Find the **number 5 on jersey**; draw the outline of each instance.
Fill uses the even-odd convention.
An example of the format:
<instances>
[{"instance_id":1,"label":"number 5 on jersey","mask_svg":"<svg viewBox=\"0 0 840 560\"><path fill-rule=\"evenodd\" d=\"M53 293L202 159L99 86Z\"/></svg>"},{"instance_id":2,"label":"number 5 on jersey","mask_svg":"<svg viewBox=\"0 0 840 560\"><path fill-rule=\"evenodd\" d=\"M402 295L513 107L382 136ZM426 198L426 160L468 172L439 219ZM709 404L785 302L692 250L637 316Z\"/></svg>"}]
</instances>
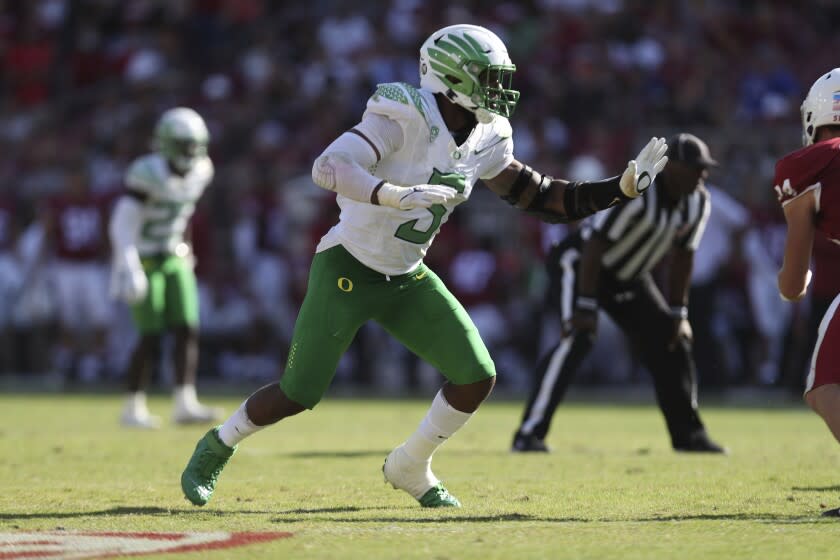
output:
<instances>
[{"instance_id":1,"label":"number 5 on jersey","mask_svg":"<svg viewBox=\"0 0 840 560\"><path fill-rule=\"evenodd\" d=\"M395 237L408 242L422 245L429 241L439 228L443 217L447 211L446 207L440 204L435 204L426 209L433 215L432 222L426 230L415 229L418 219L415 219L405 222L399 226L395 233ZM466 177L459 173L447 173L445 174L435 168L434 171L427 184L448 186L453 188L459 193L464 193Z\"/></svg>"}]
</instances>

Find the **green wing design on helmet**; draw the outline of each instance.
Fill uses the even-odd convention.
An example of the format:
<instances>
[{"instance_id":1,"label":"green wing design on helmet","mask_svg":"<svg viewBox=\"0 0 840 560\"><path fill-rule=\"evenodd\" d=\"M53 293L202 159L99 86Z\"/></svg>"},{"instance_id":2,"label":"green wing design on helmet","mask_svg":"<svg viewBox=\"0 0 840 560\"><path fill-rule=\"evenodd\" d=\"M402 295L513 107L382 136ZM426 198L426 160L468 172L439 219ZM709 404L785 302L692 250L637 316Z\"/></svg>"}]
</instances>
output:
<instances>
[{"instance_id":1,"label":"green wing design on helmet","mask_svg":"<svg viewBox=\"0 0 840 560\"><path fill-rule=\"evenodd\" d=\"M469 97L476 106L506 117L511 117L519 98L519 92L511 88L512 76L516 69L514 64L493 64L477 40L468 33L463 33L461 37L452 32L438 39L428 49L430 68L440 80L454 91Z\"/></svg>"}]
</instances>

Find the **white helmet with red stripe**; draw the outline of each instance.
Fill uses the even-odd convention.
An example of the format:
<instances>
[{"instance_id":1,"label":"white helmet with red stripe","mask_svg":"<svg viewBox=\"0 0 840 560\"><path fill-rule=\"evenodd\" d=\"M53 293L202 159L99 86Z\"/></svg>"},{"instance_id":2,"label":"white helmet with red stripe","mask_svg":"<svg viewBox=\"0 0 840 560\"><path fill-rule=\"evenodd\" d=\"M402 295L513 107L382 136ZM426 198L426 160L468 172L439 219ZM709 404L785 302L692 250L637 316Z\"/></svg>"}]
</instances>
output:
<instances>
[{"instance_id":1,"label":"white helmet with red stripe","mask_svg":"<svg viewBox=\"0 0 840 560\"><path fill-rule=\"evenodd\" d=\"M802 104L801 111L803 130L803 144L807 146L813 144L815 139L817 130L820 126L831 125L840 125L840 68L834 68L815 81Z\"/></svg>"}]
</instances>

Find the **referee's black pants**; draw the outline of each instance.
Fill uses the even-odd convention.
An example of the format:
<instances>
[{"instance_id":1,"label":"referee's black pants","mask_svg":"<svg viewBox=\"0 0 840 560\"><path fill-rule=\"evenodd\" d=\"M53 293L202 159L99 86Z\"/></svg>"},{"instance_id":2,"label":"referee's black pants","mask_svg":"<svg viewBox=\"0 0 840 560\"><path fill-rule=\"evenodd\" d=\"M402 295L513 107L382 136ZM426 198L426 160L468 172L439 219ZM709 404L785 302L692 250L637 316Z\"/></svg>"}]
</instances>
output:
<instances>
[{"instance_id":1,"label":"referee's black pants","mask_svg":"<svg viewBox=\"0 0 840 560\"><path fill-rule=\"evenodd\" d=\"M689 342L683 340L672 349L668 348L674 329L674 323L665 300L649 273L629 282L619 282L602 271L598 295L599 306L615 321L636 349L643 364L652 374L657 401L662 412L674 447L686 446L696 434L706 432L698 413L696 398L696 373ZM565 395L578 367L591 349L593 341L590 333L569 332L542 358L538 366L536 381L531 393L518 431L519 435L527 436L532 435L544 440L548 432L553 415ZM569 322L574 312L580 245L563 243L554 250L549 258L551 279L547 304L559 312L564 326Z\"/></svg>"}]
</instances>

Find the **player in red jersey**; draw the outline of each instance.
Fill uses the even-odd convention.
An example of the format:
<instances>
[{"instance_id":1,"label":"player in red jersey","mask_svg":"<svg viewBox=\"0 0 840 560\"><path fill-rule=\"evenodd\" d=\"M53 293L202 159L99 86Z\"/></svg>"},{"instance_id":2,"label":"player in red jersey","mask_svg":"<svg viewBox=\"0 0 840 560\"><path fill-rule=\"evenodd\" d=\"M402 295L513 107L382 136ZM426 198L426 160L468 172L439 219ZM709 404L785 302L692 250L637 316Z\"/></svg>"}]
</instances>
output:
<instances>
[{"instance_id":1,"label":"player in red jersey","mask_svg":"<svg viewBox=\"0 0 840 560\"><path fill-rule=\"evenodd\" d=\"M804 296L811 278L809 267L815 236L820 235L840 244L840 68L835 68L822 76L813 84L802 105L803 141L805 147L783 157L776 165L774 188L783 209L788 228L783 263L778 275L778 285L781 296L787 300L798 300ZM840 295L832 301L820 325L805 389L805 401L825 421L835 438L840 442L840 316L837 312L840 301ZM824 253L814 254L817 269L822 271L825 263L819 262ZM824 512L828 515L840 516L839 508Z\"/></svg>"},{"instance_id":2,"label":"player in red jersey","mask_svg":"<svg viewBox=\"0 0 840 560\"><path fill-rule=\"evenodd\" d=\"M107 290L105 259L107 249L105 227L105 201L91 192L86 172L79 165L69 171L67 189L49 201L43 218L48 246L54 257L52 270L58 308L61 340L54 356L55 367L65 376L72 370L81 381L95 381L101 374L103 368L107 327L110 321L111 304L103 295Z\"/></svg>"}]
</instances>

